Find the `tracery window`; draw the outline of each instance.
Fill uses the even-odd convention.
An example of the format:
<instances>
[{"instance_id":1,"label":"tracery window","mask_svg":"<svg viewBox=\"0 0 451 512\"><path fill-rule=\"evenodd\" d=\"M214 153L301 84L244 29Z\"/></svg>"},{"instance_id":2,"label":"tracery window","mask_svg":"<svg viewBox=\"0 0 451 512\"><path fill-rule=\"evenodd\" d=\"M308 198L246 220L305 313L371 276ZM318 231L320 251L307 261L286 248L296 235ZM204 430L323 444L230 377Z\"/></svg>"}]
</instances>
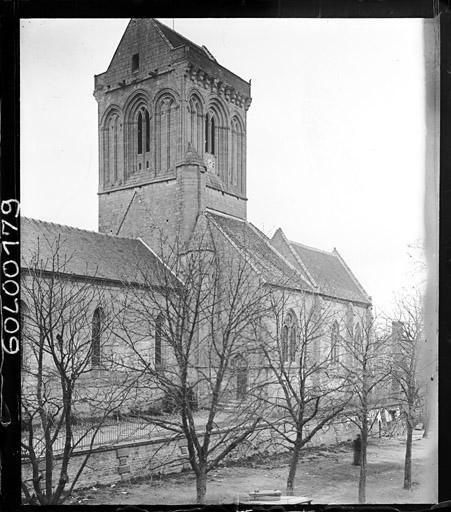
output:
<instances>
[{"instance_id":1,"label":"tracery window","mask_svg":"<svg viewBox=\"0 0 451 512\"><path fill-rule=\"evenodd\" d=\"M92 322L92 327L91 350L91 358L92 366L98 366L101 362L101 336L103 325L104 316L102 308L98 307L94 312Z\"/></svg>"}]
</instances>

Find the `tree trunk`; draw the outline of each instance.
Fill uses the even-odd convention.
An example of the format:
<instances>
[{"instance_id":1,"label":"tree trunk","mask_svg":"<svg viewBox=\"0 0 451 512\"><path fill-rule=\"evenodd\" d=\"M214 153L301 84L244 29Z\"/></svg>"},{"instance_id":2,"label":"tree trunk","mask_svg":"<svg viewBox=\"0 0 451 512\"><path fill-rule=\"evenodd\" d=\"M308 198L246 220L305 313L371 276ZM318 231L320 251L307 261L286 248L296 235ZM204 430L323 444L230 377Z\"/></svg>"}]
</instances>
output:
<instances>
[{"instance_id":1,"label":"tree trunk","mask_svg":"<svg viewBox=\"0 0 451 512\"><path fill-rule=\"evenodd\" d=\"M205 502L206 493L207 487L207 474L205 468L201 467L197 474L196 475L196 487L197 499L197 503L202 504L206 503Z\"/></svg>"},{"instance_id":2,"label":"tree trunk","mask_svg":"<svg viewBox=\"0 0 451 512\"><path fill-rule=\"evenodd\" d=\"M404 489L411 489L412 479L412 474L411 476L412 468L412 447L413 425L409 417L407 420L407 432L406 447L405 456L404 479Z\"/></svg>"},{"instance_id":3,"label":"tree trunk","mask_svg":"<svg viewBox=\"0 0 451 512\"><path fill-rule=\"evenodd\" d=\"M289 473L287 479L287 485L286 489L287 495L293 495L294 489L294 479L296 474L299 457L302 444L302 436L298 433L295 441L293 451L291 457Z\"/></svg>"},{"instance_id":4,"label":"tree trunk","mask_svg":"<svg viewBox=\"0 0 451 512\"><path fill-rule=\"evenodd\" d=\"M358 499L359 503L366 503L366 488L367 466L367 452L368 430L367 419L366 414L362 423L361 436L361 458L360 465L359 486Z\"/></svg>"}]
</instances>

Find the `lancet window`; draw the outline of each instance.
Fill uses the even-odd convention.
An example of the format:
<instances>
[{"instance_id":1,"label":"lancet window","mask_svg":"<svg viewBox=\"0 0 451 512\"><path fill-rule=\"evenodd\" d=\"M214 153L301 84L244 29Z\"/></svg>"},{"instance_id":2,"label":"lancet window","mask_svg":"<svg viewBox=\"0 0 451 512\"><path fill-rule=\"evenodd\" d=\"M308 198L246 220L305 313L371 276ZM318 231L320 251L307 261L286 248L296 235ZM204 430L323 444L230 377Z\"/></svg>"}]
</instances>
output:
<instances>
[{"instance_id":1,"label":"lancet window","mask_svg":"<svg viewBox=\"0 0 451 512\"><path fill-rule=\"evenodd\" d=\"M225 184L227 183L226 174L227 173L228 149L229 144L228 137L229 132L227 115L222 105L219 101L213 101L210 106L205 116L204 123L204 151L214 156L215 166L215 173L220 176Z\"/></svg>"},{"instance_id":2,"label":"lancet window","mask_svg":"<svg viewBox=\"0 0 451 512\"><path fill-rule=\"evenodd\" d=\"M188 111L189 115L188 126L188 140L191 144L194 149L199 153L197 154L202 154L203 124L203 112L202 105L200 101L197 96L193 95L189 102Z\"/></svg>"},{"instance_id":3,"label":"lancet window","mask_svg":"<svg viewBox=\"0 0 451 512\"><path fill-rule=\"evenodd\" d=\"M231 126L232 128L232 152L231 173L230 180L233 187L235 187L238 192L244 193L244 169L245 147L245 136L243 126L240 120L235 116L232 120Z\"/></svg>"},{"instance_id":4,"label":"lancet window","mask_svg":"<svg viewBox=\"0 0 451 512\"><path fill-rule=\"evenodd\" d=\"M289 312L286 316L282 328L281 351L281 356L282 362L295 362L296 358L297 343L296 320L295 316L293 312Z\"/></svg>"},{"instance_id":5,"label":"lancet window","mask_svg":"<svg viewBox=\"0 0 451 512\"><path fill-rule=\"evenodd\" d=\"M114 111L107 117L102 131L103 139L103 181L105 186L117 183L119 175L119 155L118 155L120 139L120 121L118 112Z\"/></svg>"},{"instance_id":6,"label":"lancet window","mask_svg":"<svg viewBox=\"0 0 451 512\"><path fill-rule=\"evenodd\" d=\"M169 171L175 164L176 160L177 138L177 105L174 98L171 95L167 94L158 100L156 108L156 118L155 123L156 139L156 170L158 174L163 174Z\"/></svg>"}]
</instances>

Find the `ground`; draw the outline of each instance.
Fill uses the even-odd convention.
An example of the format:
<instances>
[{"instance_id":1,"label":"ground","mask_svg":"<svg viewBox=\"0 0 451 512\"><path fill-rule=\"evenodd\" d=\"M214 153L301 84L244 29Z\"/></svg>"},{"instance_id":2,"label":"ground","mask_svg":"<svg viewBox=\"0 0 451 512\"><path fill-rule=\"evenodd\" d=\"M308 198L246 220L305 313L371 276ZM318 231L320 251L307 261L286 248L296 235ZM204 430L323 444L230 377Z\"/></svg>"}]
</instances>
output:
<instances>
[{"instance_id":1,"label":"ground","mask_svg":"<svg viewBox=\"0 0 451 512\"><path fill-rule=\"evenodd\" d=\"M424 477L433 471L428 465L427 456L427 442L418 431L414 437L413 452L413 486L411 492L403 489L403 472L405 441L401 438L393 438L371 439L368 449L367 502L380 503L430 503L437 501L430 494ZM309 496L313 503L352 503L357 501L359 467L352 465L352 450L350 445L341 445L329 448L305 450L303 460L299 463L295 484L295 495ZM195 502L195 478L190 472L171 476L167 476L157 480L149 478L138 483L126 482L76 493L67 503L104 504L188 504ZM207 490L207 503L229 503L246 500L248 492L257 489L279 489L283 491L288 470L288 458L282 455L264 461L260 460L244 464L218 468L209 475Z\"/></svg>"}]
</instances>

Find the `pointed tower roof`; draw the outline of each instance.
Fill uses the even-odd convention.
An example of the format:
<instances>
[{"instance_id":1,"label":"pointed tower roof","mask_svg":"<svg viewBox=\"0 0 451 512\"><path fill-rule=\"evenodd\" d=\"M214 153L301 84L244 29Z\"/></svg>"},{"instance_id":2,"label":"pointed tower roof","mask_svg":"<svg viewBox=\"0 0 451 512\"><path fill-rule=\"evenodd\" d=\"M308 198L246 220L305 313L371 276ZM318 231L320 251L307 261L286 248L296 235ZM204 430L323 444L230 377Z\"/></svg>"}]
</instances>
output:
<instances>
[{"instance_id":1,"label":"pointed tower roof","mask_svg":"<svg viewBox=\"0 0 451 512\"><path fill-rule=\"evenodd\" d=\"M188 73L203 83L219 86L226 96L243 105L249 106L251 101L250 94L250 83L244 80L217 62L209 50L204 46L200 46L154 18L132 18L128 24L116 50L106 71L95 77L95 91L111 90L144 80L165 73L179 65L185 66ZM132 55L139 55L139 72L132 70L129 61Z\"/></svg>"}]
</instances>

